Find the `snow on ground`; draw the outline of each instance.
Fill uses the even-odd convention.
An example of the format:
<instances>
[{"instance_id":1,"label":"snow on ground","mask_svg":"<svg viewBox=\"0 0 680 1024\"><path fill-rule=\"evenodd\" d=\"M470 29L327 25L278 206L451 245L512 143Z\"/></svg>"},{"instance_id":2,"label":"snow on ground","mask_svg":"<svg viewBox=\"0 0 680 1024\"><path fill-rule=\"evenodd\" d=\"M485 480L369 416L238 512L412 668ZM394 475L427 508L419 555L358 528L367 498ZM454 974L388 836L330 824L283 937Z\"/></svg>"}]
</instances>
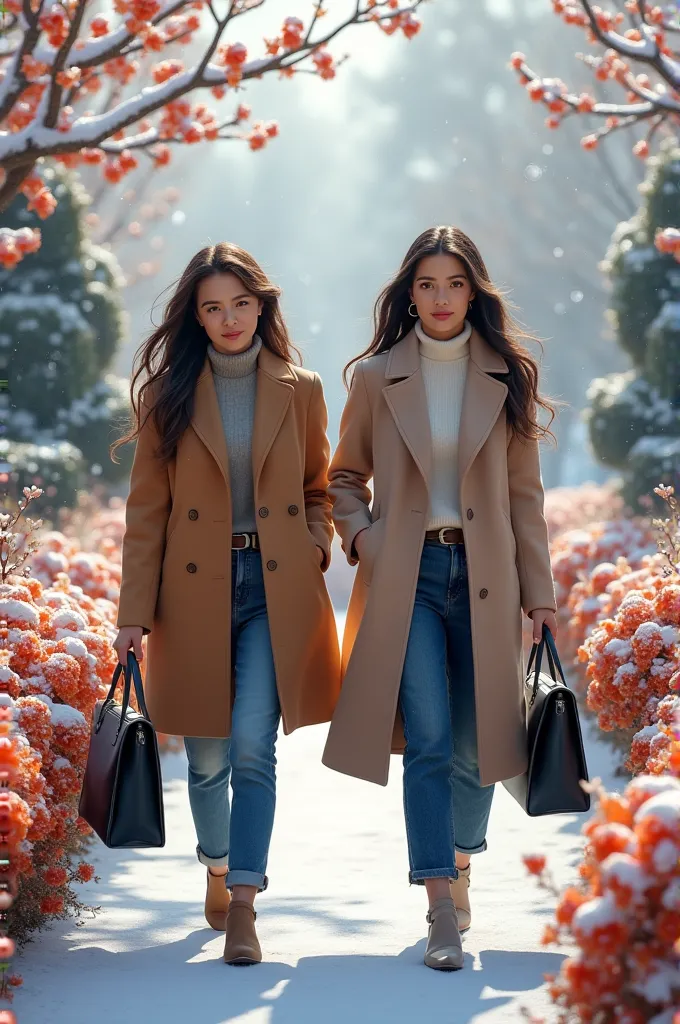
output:
<instances>
[{"instance_id":1,"label":"snow on ground","mask_svg":"<svg viewBox=\"0 0 680 1024\"><path fill-rule=\"evenodd\" d=\"M79 928L65 921L39 936L15 962L25 981L14 1002L19 1024L357 1024L468 1024L503 1024L522 1020L522 1006L555 1019L543 987L543 974L557 971L563 954L540 946L541 929L550 918L552 901L527 878L520 856L527 851L547 853L559 884L573 882L581 841L582 815L528 819L500 785L497 789L491 818L488 851L473 860L473 926L464 940L466 969L453 974L435 972L422 965L426 931L424 889L409 886L401 800L401 761L394 757L387 789L342 776L320 765L326 726L302 730L279 741L279 801L269 864L270 888L258 898L258 928L266 963L249 968L233 968L222 963L223 937L208 928L202 915L206 871L195 860L195 837L188 803L183 754L164 758L167 843L160 851L111 851L98 844L94 859L101 882L83 887L87 899L103 911ZM588 728L589 771L610 783L610 756Z\"/></svg>"}]
</instances>

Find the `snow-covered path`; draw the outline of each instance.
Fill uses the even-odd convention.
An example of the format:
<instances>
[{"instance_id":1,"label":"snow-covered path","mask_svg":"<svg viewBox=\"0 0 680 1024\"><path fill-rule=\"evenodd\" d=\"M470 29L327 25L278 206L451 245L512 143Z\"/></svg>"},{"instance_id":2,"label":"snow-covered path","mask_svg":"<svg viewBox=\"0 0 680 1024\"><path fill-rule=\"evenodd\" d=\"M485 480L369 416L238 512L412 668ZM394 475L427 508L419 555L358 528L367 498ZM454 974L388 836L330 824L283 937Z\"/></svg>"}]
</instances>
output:
<instances>
[{"instance_id":1,"label":"snow-covered path","mask_svg":"<svg viewBox=\"0 0 680 1024\"><path fill-rule=\"evenodd\" d=\"M184 756L174 754L164 760L168 841L164 850L117 852L98 847L95 859L101 883L86 887L87 896L104 911L80 928L64 923L36 938L16 964L26 981L14 1005L20 1024L224 1024L404 1024L426 1020L432 1024L497 1023L521 1020L521 1007L547 1010L549 1004L542 990L543 974L557 969L561 955L541 948L539 938L551 904L525 876L520 854L534 850L548 854L559 881L571 881L578 852L580 820L570 816L528 820L500 786L493 807L488 852L474 860L474 927L465 939L466 971L441 975L422 966L425 930L423 890L408 886L398 758L394 760L388 789L358 782L325 769L319 761L326 730L319 726L282 739L279 745L279 804L269 867L270 889L259 898L258 926L267 963L240 971L221 962L223 938L207 928L202 916L204 874L194 855L195 838L187 800ZM591 745L591 773L602 772L609 760L602 747Z\"/></svg>"}]
</instances>

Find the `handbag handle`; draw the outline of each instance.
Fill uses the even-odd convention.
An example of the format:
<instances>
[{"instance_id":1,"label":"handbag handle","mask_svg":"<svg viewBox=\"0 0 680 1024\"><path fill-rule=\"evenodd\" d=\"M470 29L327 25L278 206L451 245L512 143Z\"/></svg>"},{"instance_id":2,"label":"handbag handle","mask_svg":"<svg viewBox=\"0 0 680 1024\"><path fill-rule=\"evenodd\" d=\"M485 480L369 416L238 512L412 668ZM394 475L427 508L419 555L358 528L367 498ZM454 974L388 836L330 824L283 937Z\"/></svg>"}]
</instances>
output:
<instances>
[{"instance_id":1,"label":"handbag handle","mask_svg":"<svg viewBox=\"0 0 680 1024\"><path fill-rule=\"evenodd\" d=\"M140 669L136 656L132 651L127 651L127 663L124 667L120 662L116 666L109 691L102 705L95 727L95 732L99 731L105 714L110 704L114 703L114 695L122 673L124 672L124 683L120 722L114 742L116 742L128 710L131 688L133 683L140 710L145 719L149 719L148 711L146 706Z\"/></svg>"},{"instance_id":2,"label":"handbag handle","mask_svg":"<svg viewBox=\"0 0 680 1024\"><path fill-rule=\"evenodd\" d=\"M538 644L533 643L527 666L527 678L534 667L534 679L531 699L528 706L532 707L537 695L544 652L547 652L548 663L552 680L558 683L557 672L563 684L568 686L558 653L554 638L548 626L543 623L542 638Z\"/></svg>"},{"instance_id":3,"label":"handbag handle","mask_svg":"<svg viewBox=\"0 0 680 1024\"><path fill-rule=\"evenodd\" d=\"M128 651L128 667L131 662L131 673L138 704L143 717L149 720L149 715L145 701L144 691L140 667L137 659L133 651Z\"/></svg>"}]
</instances>

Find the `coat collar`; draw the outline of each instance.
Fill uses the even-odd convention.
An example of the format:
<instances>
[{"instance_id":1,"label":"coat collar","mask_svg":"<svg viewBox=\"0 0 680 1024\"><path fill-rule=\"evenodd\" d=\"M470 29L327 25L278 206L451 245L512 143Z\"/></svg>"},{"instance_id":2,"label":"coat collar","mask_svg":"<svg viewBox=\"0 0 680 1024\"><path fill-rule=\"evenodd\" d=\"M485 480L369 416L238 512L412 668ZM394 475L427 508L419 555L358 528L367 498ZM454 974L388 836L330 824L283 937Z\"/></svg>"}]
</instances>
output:
<instances>
[{"instance_id":1,"label":"coat collar","mask_svg":"<svg viewBox=\"0 0 680 1024\"><path fill-rule=\"evenodd\" d=\"M383 393L402 438L418 467L429 491L432 467L432 442L426 392L423 378L418 340L414 329L391 349L386 366L385 378L394 381L383 388ZM474 327L470 339L470 358L463 399L458 442L458 472L461 485L474 459L491 431L505 402L508 390L506 385L489 374L508 372L508 363L482 337Z\"/></svg>"},{"instance_id":2,"label":"coat collar","mask_svg":"<svg viewBox=\"0 0 680 1024\"><path fill-rule=\"evenodd\" d=\"M277 380L292 383L296 378L290 364L263 345L258 356L258 370ZM212 369L209 358L206 356L203 367L197 381L200 382L207 376L212 376Z\"/></svg>"},{"instance_id":3,"label":"coat collar","mask_svg":"<svg viewBox=\"0 0 680 1024\"><path fill-rule=\"evenodd\" d=\"M252 446L253 479L256 487L268 453L282 424L294 390L292 385L296 378L293 368L283 359L263 346L258 357L257 390ZM227 446L210 362L207 356L197 382L194 399L194 408L191 421L194 429L215 459L229 489L229 467Z\"/></svg>"},{"instance_id":4,"label":"coat collar","mask_svg":"<svg viewBox=\"0 0 680 1024\"><path fill-rule=\"evenodd\" d=\"M418 339L414 327L405 337L392 347L389 353L385 374L387 379L403 378L411 375L420 369L420 355ZM483 373L507 373L509 369L507 362L482 336L477 329L473 327L470 339L470 359Z\"/></svg>"}]
</instances>

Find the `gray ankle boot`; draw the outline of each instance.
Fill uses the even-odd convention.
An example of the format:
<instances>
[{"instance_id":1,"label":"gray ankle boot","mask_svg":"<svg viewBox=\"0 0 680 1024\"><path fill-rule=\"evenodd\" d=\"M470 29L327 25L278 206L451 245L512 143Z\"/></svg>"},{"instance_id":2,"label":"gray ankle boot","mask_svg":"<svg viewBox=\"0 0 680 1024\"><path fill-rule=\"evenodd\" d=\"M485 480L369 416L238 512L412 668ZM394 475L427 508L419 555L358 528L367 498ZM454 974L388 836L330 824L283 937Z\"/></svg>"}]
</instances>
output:
<instances>
[{"instance_id":1,"label":"gray ankle boot","mask_svg":"<svg viewBox=\"0 0 680 1024\"><path fill-rule=\"evenodd\" d=\"M469 929L471 925L471 910L469 893L470 881L470 866L464 869L458 868L458 878L450 883L450 891L456 907L459 927L461 934Z\"/></svg>"},{"instance_id":2,"label":"gray ankle boot","mask_svg":"<svg viewBox=\"0 0 680 1024\"><path fill-rule=\"evenodd\" d=\"M424 958L425 965L434 969L449 971L462 969L464 965L464 959L455 905L452 898L441 898L432 904L427 915L429 926L428 940Z\"/></svg>"}]
</instances>

